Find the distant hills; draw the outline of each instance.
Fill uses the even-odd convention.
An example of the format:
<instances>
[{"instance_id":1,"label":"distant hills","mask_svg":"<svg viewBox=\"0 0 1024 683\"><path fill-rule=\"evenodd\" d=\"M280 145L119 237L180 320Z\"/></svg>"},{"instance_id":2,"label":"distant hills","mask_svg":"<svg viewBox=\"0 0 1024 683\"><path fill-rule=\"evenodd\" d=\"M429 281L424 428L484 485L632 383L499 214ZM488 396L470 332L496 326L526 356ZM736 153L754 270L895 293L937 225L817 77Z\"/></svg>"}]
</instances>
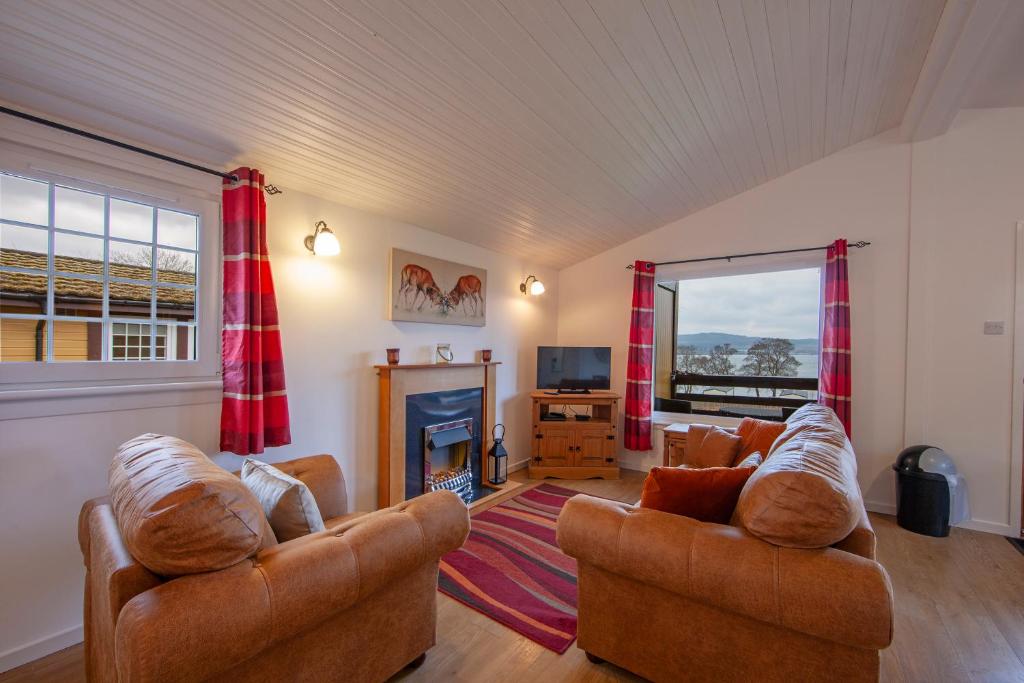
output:
<instances>
[{"instance_id":1,"label":"distant hills","mask_svg":"<svg viewBox=\"0 0 1024 683\"><path fill-rule=\"evenodd\" d=\"M696 347L699 353L708 354L714 346L728 343L737 349L737 353L746 354L750 346L762 339L762 337L756 337L716 332L699 333L678 335L677 340L678 346L689 345ZM802 338L789 340L795 345L794 354L807 354L814 355L818 353L818 338Z\"/></svg>"}]
</instances>

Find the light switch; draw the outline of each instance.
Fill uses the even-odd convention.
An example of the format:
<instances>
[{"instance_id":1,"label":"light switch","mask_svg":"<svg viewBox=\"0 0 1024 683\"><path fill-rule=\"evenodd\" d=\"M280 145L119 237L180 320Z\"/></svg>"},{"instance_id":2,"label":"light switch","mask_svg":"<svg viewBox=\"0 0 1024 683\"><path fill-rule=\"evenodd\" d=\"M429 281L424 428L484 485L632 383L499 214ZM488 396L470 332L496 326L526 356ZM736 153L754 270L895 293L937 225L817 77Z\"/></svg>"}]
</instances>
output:
<instances>
[{"instance_id":1,"label":"light switch","mask_svg":"<svg viewBox=\"0 0 1024 683\"><path fill-rule=\"evenodd\" d=\"M1005 321L985 321L983 329L985 335L1003 335L1005 331Z\"/></svg>"}]
</instances>

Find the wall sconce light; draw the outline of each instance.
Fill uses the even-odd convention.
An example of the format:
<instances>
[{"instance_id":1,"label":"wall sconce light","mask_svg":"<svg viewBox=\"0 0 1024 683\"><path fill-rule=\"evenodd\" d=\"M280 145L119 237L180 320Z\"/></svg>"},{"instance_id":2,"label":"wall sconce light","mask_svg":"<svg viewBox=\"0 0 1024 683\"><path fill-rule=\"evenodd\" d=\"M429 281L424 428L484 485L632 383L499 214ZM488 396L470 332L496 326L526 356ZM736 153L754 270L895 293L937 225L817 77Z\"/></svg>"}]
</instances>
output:
<instances>
[{"instance_id":1,"label":"wall sconce light","mask_svg":"<svg viewBox=\"0 0 1024 683\"><path fill-rule=\"evenodd\" d=\"M535 296L545 293L545 285L533 275L531 273L520 285L520 291L524 294L528 293Z\"/></svg>"},{"instance_id":2,"label":"wall sconce light","mask_svg":"<svg viewBox=\"0 0 1024 683\"><path fill-rule=\"evenodd\" d=\"M316 223L314 233L305 237L304 242L305 247L315 255L328 256L337 255L340 251L340 246L336 237L333 233L327 226L325 222L321 220Z\"/></svg>"}]
</instances>

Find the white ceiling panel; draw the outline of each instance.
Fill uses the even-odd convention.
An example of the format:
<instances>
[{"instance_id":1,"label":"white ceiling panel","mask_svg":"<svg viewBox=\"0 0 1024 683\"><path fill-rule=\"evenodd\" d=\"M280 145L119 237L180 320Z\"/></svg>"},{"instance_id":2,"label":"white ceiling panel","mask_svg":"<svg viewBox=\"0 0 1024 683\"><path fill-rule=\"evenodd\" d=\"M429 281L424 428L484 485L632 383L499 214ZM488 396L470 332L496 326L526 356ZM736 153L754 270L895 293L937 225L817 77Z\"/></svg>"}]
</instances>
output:
<instances>
[{"instance_id":1,"label":"white ceiling panel","mask_svg":"<svg viewBox=\"0 0 1024 683\"><path fill-rule=\"evenodd\" d=\"M0 0L0 85L5 101L225 169L241 164L259 167L278 185L305 191L539 263L566 266L899 124L944 6L943 0L331 0L135 2L112 0Z\"/></svg>"}]
</instances>

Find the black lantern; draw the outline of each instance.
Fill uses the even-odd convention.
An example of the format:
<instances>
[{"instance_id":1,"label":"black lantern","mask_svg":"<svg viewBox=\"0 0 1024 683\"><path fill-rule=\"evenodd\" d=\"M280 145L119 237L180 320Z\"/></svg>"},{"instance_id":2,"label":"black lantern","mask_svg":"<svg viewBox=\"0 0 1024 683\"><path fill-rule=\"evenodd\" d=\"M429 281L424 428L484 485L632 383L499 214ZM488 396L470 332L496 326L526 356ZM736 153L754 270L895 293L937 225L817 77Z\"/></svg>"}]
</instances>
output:
<instances>
[{"instance_id":1,"label":"black lantern","mask_svg":"<svg viewBox=\"0 0 1024 683\"><path fill-rule=\"evenodd\" d=\"M504 425L499 423L492 429L493 444L488 453L488 457L490 476L489 482L492 484L504 484L507 480L507 452L503 444L503 439L505 431ZM501 435L498 437L498 428L501 428Z\"/></svg>"}]
</instances>

